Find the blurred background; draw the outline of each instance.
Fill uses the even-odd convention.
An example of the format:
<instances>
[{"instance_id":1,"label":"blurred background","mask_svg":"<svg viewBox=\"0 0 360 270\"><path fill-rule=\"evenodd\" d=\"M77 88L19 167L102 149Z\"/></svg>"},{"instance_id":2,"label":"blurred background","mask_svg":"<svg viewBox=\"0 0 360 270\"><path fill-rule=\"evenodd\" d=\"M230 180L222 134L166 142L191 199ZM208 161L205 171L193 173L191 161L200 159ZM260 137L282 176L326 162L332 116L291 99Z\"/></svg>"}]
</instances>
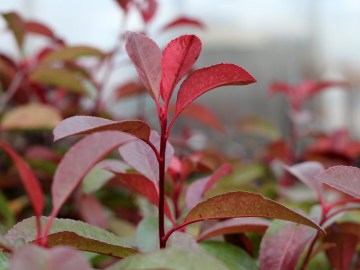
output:
<instances>
[{"instance_id":1,"label":"blurred background","mask_svg":"<svg viewBox=\"0 0 360 270\"><path fill-rule=\"evenodd\" d=\"M207 94L199 100L214 110L223 123L231 124L248 115L254 115L267 119L275 124L286 133L288 122L286 100L280 95L272 96L268 94L269 87L273 81L281 81L296 85L305 79L322 80L343 80L349 83L349 89L345 90L334 87L320 94L308 104L316 114L313 124L325 131L332 131L339 128L347 127L355 138L360 138L360 122L357 117L360 113L359 79L358 74L360 59L358 30L360 26L360 0L292 0L225 0L221 1L209 0L161 0L156 15L146 33L163 46L173 38L183 33L194 33L202 39L203 45L202 53L197 63L198 67L224 62L233 62L245 68L257 79L258 83L236 90L224 88ZM0 0L0 12L16 11L27 19L35 19L46 24L70 45L88 44L108 51L118 42L118 32L125 30L143 30L143 23L138 12L130 10L128 18L124 21L124 14L114 0L79 0L75 1L53 0ZM200 20L205 26L204 30L194 29L189 26L170 31L159 31L167 22L177 17L186 16ZM12 35L6 29L4 21L0 21L0 51L16 56L16 45ZM104 99L111 98L111 85L135 75L133 71L118 69L111 76ZM30 54L42 46L43 41L39 37L26 39L26 52ZM118 114L128 114L132 106L132 102L114 107Z\"/></svg>"}]
</instances>

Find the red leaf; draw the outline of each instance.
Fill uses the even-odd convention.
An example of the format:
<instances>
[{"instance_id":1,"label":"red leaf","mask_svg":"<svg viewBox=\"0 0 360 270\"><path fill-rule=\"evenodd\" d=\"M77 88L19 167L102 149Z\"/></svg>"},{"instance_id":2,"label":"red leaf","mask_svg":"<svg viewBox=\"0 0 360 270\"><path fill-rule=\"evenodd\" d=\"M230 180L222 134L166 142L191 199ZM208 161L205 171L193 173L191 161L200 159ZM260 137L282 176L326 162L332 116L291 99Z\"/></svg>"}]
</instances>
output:
<instances>
[{"instance_id":1,"label":"red leaf","mask_svg":"<svg viewBox=\"0 0 360 270\"><path fill-rule=\"evenodd\" d=\"M176 19L165 25L162 29L162 31L168 30L174 27L179 26L188 26L195 27L200 29L204 29L205 27L203 23L201 21L194 19L186 17L180 17Z\"/></svg>"},{"instance_id":2,"label":"red leaf","mask_svg":"<svg viewBox=\"0 0 360 270\"><path fill-rule=\"evenodd\" d=\"M225 164L219 168L210 176L197 180L190 185L187 190L185 199L187 208L190 209L194 207L197 204L202 201L203 197L213 186L216 182L225 176L232 172L232 166L229 164Z\"/></svg>"},{"instance_id":3,"label":"red leaf","mask_svg":"<svg viewBox=\"0 0 360 270\"><path fill-rule=\"evenodd\" d=\"M340 191L355 197L360 198L360 169L355 167L347 166L334 166L317 175L315 178L316 179L323 182L332 187Z\"/></svg>"},{"instance_id":4,"label":"red leaf","mask_svg":"<svg viewBox=\"0 0 360 270\"><path fill-rule=\"evenodd\" d=\"M79 209L79 213L81 216L83 220L92 225L105 229L108 227L108 220L106 216L106 214L101 204L97 198L94 195L80 194L78 199L77 202Z\"/></svg>"},{"instance_id":5,"label":"red leaf","mask_svg":"<svg viewBox=\"0 0 360 270\"><path fill-rule=\"evenodd\" d=\"M55 36L53 32L50 28L43 24L35 21L27 21L25 25L27 33L28 32L29 32L45 36L49 38L55 38Z\"/></svg>"},{"instance_id":6,"label":"red leaf","mask_svg":"<svg viewBox=\"0 0 360 270\"><path fill-rule=\"evenodd\" d=\"M60 122L55 128L53 132L55 141L69 136L81 134L89 134L100 131L120 131L128 133L141 139L147 140L150 135L150 128L145 122L138 120L113 121L106 119L98 117L86 116L75 116L66 119Z\"/></svg>"},{"instance_id":7,"label":"red leaf","mask_svg":"<svg viewBox=\"0 0 360 270\"><path fill-rule=\"evenodd\" d=\"M282 270L295 269L302 254L306 246L314 235L315 232L309 228L301 225L280 221L275 221L272 226L268 229L261 241L259 260L259 270Z\"/></svg>"},{"instance_id":8,"label":"red leaf","mask_svg":"<svg viewBox=\"0 0 360 270\"><path fill-rule=\"evenodd\" d=\"M318 162L310 161L308 162L304 162L290 167L286 165L284 165L284 167L289 173L293 175L311 189L316 192L316 193L318 197L322 202L322 182L313 177L324 171L324 168L322 164Z\"/></svg>"},{"instance_id":9,"label":"red leaf","mask_svg":"<svg viewBox=\"0 0 360 270\"><path fill-rule=\"evenodd\" d=\"M42 191L38 180L26 162L7 144L3 142L0 142L0 146L8 153L14 162L18 170L21 177L22 182L25 188L31 202L35 215L39 218L42 214L44 206L44 196Z\"/></svg>"},{"instance_id":10,"label":"red leaf","mask_svg":"<svg viewBox=\"0 0 360 270\"><path fill-rule=\"evenodd\" d=\"M232 192L216 196L198 204L189 212L185 219L185 223L191 223L204 220L215 219L241 217L258 217L273 218L291 221L309 226L322 231L324 230L317 224L308 218L274 201L265 198L259 194L239 191L237 192Z\"/></svg>"},{"instance_id":11,"label":"red leaf","mask_svg":"<svg viewBox=\"0 0 360 270\"><path fill-rule=\"evenodd\" d=\"M115 91L115 95L116 99L122 99L130 97L136 96L136 97L141 94L146 93L146 89L141 85L136 82L132 82L132 81L125 84L120 85Z\"/></svg>"},{"instance_id":12,"label":"red leaf","mask_svg":"<svg viewBox=\"0 0 360 270\"><path fill-rule=\"evenodd\" d=\"M221 123L219 119L217 117L211 110L204 106L199 104L196 104L192 103L187 106L182 113L182 116L190 118L198 121L212 128L221 132L224 132L224 128Z\"/></svg>"},{"instance_id":13,"label":"red leaf","mask_svg":"<svg viewBox=\"0 0 360 270\"><path fill-rule=\"evenodd\" d=\"M176 110L173 122L178 116L186 107L189 104L198 97L208 91L213 89L217 87L229 85L246 85L252 83L256 81L249 73L242 68L236 65L232 64L220 64L209 67L200 69L195 71L188 76L185 80L180 87L177 97L176 106Z\"/></svg>"},{"instance_id":14,"label":"red leaf","mask_svg":"<svg viewBox=\"0 0 360 270\"><path fill-rule=\"evenodd\" d=\"M161 74L161 60L162 54L160 49L156 43L152 40L144 35L138 33L132 32L126 32L126 43L125 47L127 53L134 64L136 69L143 84L150 94L155 101L157 101L159 97Z\"/></svg>"},{"instance_id":15,"label":"red leaf","mask_svg":"<svg viewBox=\"0 0 360 270\"><path fill-rule=\"evenodd\" d=\"M84 177L96 163L104 157L111 151L123 144L128 142L134 139L134 137L125 133L116 131L105 131L103 132L95 133L88 136L83 139L70 148L70 149L65 155L59 164L53 179L52 189L53 209L52 216L56 215L58 211L69 196L80 183Z\"/></svg>"},{"instance_id":16,"label":"red leaf","mask_svg":"<svg viewBox=\"0 0 360 270\"><path fill-rule=\"evenodd\" d=\"M162 57L162 67L161 90L161 95L163 99L165 104L168 104L173 92L175 87L184 75L189 72L189 71L196 61L201 51L202 45L200 39L194 35L183 35L171 41L166 47L163 52Z\"/></svg>"},{"instance_id":17,"label":"red leaf","mask_svg":"<svg viewBox=\"0 0 360 270\"><path fill-rule=\"evenodd\" d=\"M142 141L137 140L127 144L123 146L119 149L119 153L126 163L139 172L151 180L157 183L159 176L159 167L157 158L153 150L149 146L149 145ZM166 152L165 159L165 170L167 170L174 152L173 148L169 142L167 142ZM150 135L150 141L157 149L159 152L161 137L153 130Z\"/></svg>"},{"instance_id":18,"label":"red leaf","mask_svg":"<svg viewBox=\"0 0 360 270\"><path fill-rule=\"evenodd\" d=\"M153 204L158 208L159 198L159 194L158 189L154 182L142 175L138 174L127 174L119 172L114 170L109 170L114 173L119 177L112 180L109 184L118 184L127 189L133 192L135 192L143 196L149 200ZM165 214L172 222L173 220L170 209L166 201L165 202Z\"/></svg>"},{"instance_id":19,"label":"red leaf","mask_svg":"<svg viewBox=\"0 0 360 270\"><path fill-rule=\"evenodd\" d=\"M153 18L157 10L157 7L158 5L156 0L144 0L146 1L139 2L135 2L142 15L144 22L147 23Z\"/></svg>"},{"instance_id":20,"label":"red leaf","mask_svg":"<svg viewBox=\"0 0 360 270\"><path fill-rule=\"evenodd\" d=\"M90 270L92 269L85 258L82 253L72 248L66 247L57 247L49 249L45 249L41 247L33 245L25 245L15 251L11 259L9 270L52 270L75 269Z\"/></svg>"},{"instance_id":21,"label":"red leaf","mask_svg":"<svg viewBox=\"0 0 360 270\"><path fill-rule=\"evenodd\" d=\"M271 222L267 220L258 218L241 217L243 218L235 218L219 222L213 226L208 228L202 232L197 239L199 241L209 238L221 235L228 234L240 233L253 232L263 232L270 226Z\"/></svg>"}]
</instances>

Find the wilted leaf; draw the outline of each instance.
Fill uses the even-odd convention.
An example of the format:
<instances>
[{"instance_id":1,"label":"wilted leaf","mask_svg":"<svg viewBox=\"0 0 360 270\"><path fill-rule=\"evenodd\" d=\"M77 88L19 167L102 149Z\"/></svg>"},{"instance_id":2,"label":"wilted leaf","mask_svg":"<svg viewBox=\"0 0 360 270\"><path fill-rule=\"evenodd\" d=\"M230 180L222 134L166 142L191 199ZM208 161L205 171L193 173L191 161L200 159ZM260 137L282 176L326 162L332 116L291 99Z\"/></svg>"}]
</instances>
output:
<instances>
[{"instance_id":1,"label":"wilted leaf","mask_svg":"<svg viewBox=\"0 0 360 270\"><path fill-rule=\"evenodd\" d=\"M245 85L250 84L256 81L249 73L242 68L236 65L232 64L220 64L209 67L200 69L195 71L188 76L185 80L180 87L177 97L176 106L176 110L175 114L174 119L185 109L187 105L204 93L213 89L217 87L229 85Z\"/></svg>"},{"instance_id":2,"label":"wilted leaf","mask_svg":"<svg viewBox=\"0 0 360 270\"><path fill-rule=\"evenodd\" d=\"M16 166L19 173L21 177L22 182L25 188L31 202L35 215L39 218L42 214L44 206L44 196L42 191L38 180L27 163L7 144L3 142L0 142L0 146L9 154Z\"/></svg>"},{"instance_id":3,"label":"wilted leaf","mask_svg":"<svg viewBox=\"0 0 360 270\"><path fill-rule=\"evenodd\" d=\"M71 248L67 247L58 247L50 249L46 249L38 246L32 245L26 245L15 251L10 262L9 270L25 270L23 269L32 270L65 270L63 269L72 270L81 269L86 270L90 270L92 269L83 255L79 252Z\"/></svg>"},{"instance_id":4,"label":"wilted leaf","mask_svg":"<svg viewBox=\"0 0 360 270\"><path fill-rule=\"evenodd\" d=\"M58 124L55 128L53 132L55 141L69 136L81 134L89 134L100 131L120 131L128 133L141 139L147 140L150 135L150 128L145 122L138 120L113 121L104 118L89 116L74 116L65 119Z\"/></svg>"},{"instance_id":5,"label":"wilted leaf","mask_svg":"<svg viewBox=\"0 0 360 270\"><path fill-rule=\"evenodd\" d=\"M231 218L238 217L258 217L273 218L291 221L297 223L303 224L314 228L323 231L321 227L311 220L303 215L296 212L274 201L265 198L259 194L239 191L237 192L232 192L216 196L198 204L189 212L185 219L185 223L189 223L211 219Z\"/></svg>"},{"instance_id":6,"label":"wilted leaf","mask_svg":"<svg viewBox=\"0 0 360 270\"><path fill-rule=\"evenodd\" d=\"M186 17L180 17L166 24L162 29L162 31L164 31L172 28L178 26L187 26L203 29L205 28L204 24L198 20L192 18Z\"/></svg>"},{"instance_id":7,"label":"wilted leaf","mask_svg":"<svg viewBox=\"0 0 360 270\"><path fill-rule=\"evenodd\" d=\"M315 178L316 179L323 182L332 187L338 190L355 197L360 198L360 169L355 167L347 166L335 166L327 169L323 172L317 175Z\"/></svg>"},{"instance_id":8,"label":"wilted leaf","mask_svg":"<svg viewBox=\"0 0 360 270\"><path fill-rule=\"evenodd\" d=\"M191 209L192 208L197 204L202 201L203 197L213 186L216 182L228 174L232 172L232 168L230 164L224 164L219 168L210 176L194 181L188 188L187 190L185 199L187 208Z\"/></svg>"},{"instance_id":9,"label":"wilted leaf","mask_svg":"<svg viewBox=\"0 0 360 270\"><path fill-rule=\"evenodd\" d=\"M196 61L201 51L202 45L200 39L194 35L183 35L171 41L165 48L162 55L162 67L161 90L161 95L163 99L165 104L168 104L173 92L175 87L184 75L189 72L189 71Z\"/></svg>"},{"instance_id":10,"label":"wilted leaf","mask_svg":"<svg viewBox=\"0 0 360 270\"><path fill-rule=\"evenodd\" d=\"M198 241L202 241L204 239L213 237L226 234L242 233L251 232L263 232L270 226L271 222L267 220L259 218L243 217L241 218L236 218L230 219L216 223L215 225L208 228L201 232L201 233L197 239Z\"/></svg>"},{"instance_id":11,"label":"wilted leaf","mask_svg":"<svg viewBox=\"0 0 360 270\"><path fill-rule=\"evenodd\" d=\"M260 261L259 270L282 270L295 269L302 254L306 246L315 235L315 231L302 225L276 220L269 228L262 239L260 248L259 263Z\"/></svg>"},{"instance_id":12,"label":"wilted leaf","mask_svg":"<svg viewBox=\"0 0 360 270\"><path fill-rule=\"evenodd\" d=\"M157 158L155 154L151 148L144 141L137 140L124 145L119 149L120 154L126 163L151 180L157 183L159 176L159 167ZM169 165L174 152L173 148L169 142L167 142L166 152L165 159L165 172ZM151 131L150 137L150 141L159 151L160 147L160 142L161 138L156 131Z\"/></svg>"},{"instance_id":13,"label":"wilted leaf","mask_svg":"<svg viewBox=\"0 0 360 270\"><path fill-rule=\"evenodd\" d=\"M116 257L124 257L129 256L137 252L134 248L130 247L123 239L107 231L95 226L93 226L84 222L67 219L60 219L56 218L53 222L48 239L49 246L67 245L81 250L94 252L102 254L105 254ZM12 244L19 240L25 241L27 243L34 241L36 237L35 221L33 217L24 220L16 224L4 237ZM42 217L42 223L45 224L50 219L47 217Z\"/></svg>"},{"instance_id":14,"label":"wilted leaf","mask_svg":"<svg viewBox=\"0 0 360 270\"><path fill-rule=\"evenodd\" d=\"M147 89L154 100L157 101L159 97L161 74L161 60L162 54L160 49L156 43L152 40L145 36L134 32L126 32L126 51L132 61L133 62L141 80L146 89Z\"/></svg>"},{"instance_id":15,"label":"wilted leaf","mask_svg":"<svg viewBox=\"0 0 360 270\"><path fill-rule=\"evenodd\" d=\"M53 203L53 214L56 214L63 204L73 191L80 183L85 175L89 172L92 167L110 152L121 145L134 139L134 137L125 133L117 131L103 131L105 132L100 132L89 135L71 147L69 151L64 156L59 164L54 177L51 190Z\"/></svg>"},{"instance_id":16,"label":"wilted leaf","mask_svg":"<svg viewBox=\"0 0 360 270\"><path fill-rule=\"evenodd\" d=\"M103 57L104 55L105 54L98 49L93 47L85 46L74 46L72 47L61 47L61 48L50 53L42 60L42 63L46 63L68 61L76 60L77 58L86 56L87 57L91 56L96 57Z\"/></svg>"},{"instance_id":17,"label":"wilted leaf","mask_svg":"<svg viewBox=\"0 0 360 270\"><path fill-rule=\"evenodd\" d=\"M257 270L258 268L254 259L249 256L244 250L240 248L224 242L216 241L206 241L199 244L205 251L205 252L221 261L226 265L229 270Z\"/></svg>"},{"instance_id":18,"label":"wilted leaf","mask_svg":"<svg viewBox=\"0 0 360 270\"><path fill-rule=\"evenodd\" d=\"M48 105L33 103L34 104L29 104L18 106L7 112L3 117L1 123L1 129L6 130L18 130L41 129L51 129L55 127L62 119L61 115L58 110L54 107Z\"/></svg>"},{"instance_id":19,"label":"wilted leaf","mask_svg":"<svg viewBox=\"0 0 360 270\"><path fill-rule=\"evenodd\" d=\"M7 23L8 28L12 31L16 41L20 49L21 49L23 45L26 32L26 28L25 23L21 17L15 12L11 12L7 13L3 13L2 15L5 20Z\"/></svg>"},{"instance_id":20,"label":"wilted leaf","mask_svg":"<svg viewBox=\"0 0 360 270\"><path fill-rule=\"evenodd\" d=\"M138 255L132 256L123 260L106 269L109 270L126 270L143 269L162 268L174 270L198 270L202 269L211 270L229 270L224 264L213 257L201 252L197 253L192 251L188 251L179 249L169 248L171 249L165 249L152 253Z\"/></svg>"}]
</instances>

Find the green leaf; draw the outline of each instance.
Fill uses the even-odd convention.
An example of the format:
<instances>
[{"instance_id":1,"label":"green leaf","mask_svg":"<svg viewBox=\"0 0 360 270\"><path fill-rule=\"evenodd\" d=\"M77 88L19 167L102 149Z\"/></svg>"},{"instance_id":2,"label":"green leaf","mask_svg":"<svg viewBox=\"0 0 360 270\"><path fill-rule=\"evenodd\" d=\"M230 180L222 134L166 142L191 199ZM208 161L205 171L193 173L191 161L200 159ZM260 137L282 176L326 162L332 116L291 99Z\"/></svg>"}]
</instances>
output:
<instances>
[{"instance_id":1,"label":"green leaf","mask_svg":"<svg viewBox=\"0 0 360 270\"><path fill-rule=\"evenodd\" d=\"M9 265L9 260L7 256L2 252L0 250L0 270L8 270L9 268L8 269Z\"/></svg>"},{"instance_id":2,"label":"green leaf","mask_svg":"<svg viewBox=\"0 0 360 270\"><path fill-rule=\"evenodd\" d=\"M224 242L216 241L205 241L200 243L200 247L204 250L210 255L220 260L227 266L229 270L257 270L257 266L255 261L242 249L233 245Z\"/></svg>"},{"instance_id":3,"label":"green leaf","mask_svg":"<svg viewBox=\"0 0 360 270\"><path fill-rule=\"evenodd\" d=\"M57 50L50 53L43 59L43 63L47 63L64 61L68 61L75 60L80 57L88 56L103 57L105 54L98 49L93 47L85 46L73 46L71 47L63 47Z\"/></svg>"},{"instance_id":4,"label":"green leaf","mask_svg":"<svg viewBox=\"0 0 360 270\"><path fill-rule=\"evenodd\" d=\"M8 27L12 32L14 36L19 48L22 49L26 32L26 26L22 18L15 12L10 12L8 13L3 13L2 15L6 22Z\"/></svg>"},{"instance_id":5,"label":"green leaf","mask_svg":"<svg viewBox=\"0 0 360 270\"><path fill-rule=\"evenodd\" d=\"M228 269L223 263L216 259L204 253L171 248L167 249L164 249L154 253L136 255L125 259L107 269L108 270L127 270L160 269L183 270L228 270Z\"/></svg>"},{"instance_id":6,"label":"green leaf","mask_svg":"<svg viewBox=\"0 0 360 270\"><path fill-rule=\"evenodd\" d=\"M123 241L123 239L109 232L81 221L77 221L68 219L60 219L56 218L50 230L48 241L50 246L64 245L71 246L78 249L107 255L117 257L126 257L138 252ZM13 244L20 239L27 243L34 241L36 238L36 233L35 218L31 217L16 224L5 236L8 241ZM48 218L46 217L42 217L41 220L44 226Z\"/></svg>"},{"instance_id":7,"label":"green leaf","mask_svg":"<svg viewBox=\"0 0 360 270\"><path fill-rule=\"evenodd\" d=\"M6 197L4 196L3 192L0 191L0 213L2 216L4 220L4 224L7 229L11 228L15 223L15 219L14 215L9 207L9 204Z\"/></svg>"},{"instance_id":8,"label":"green leaf","mask_svg":"<svg viewBox=\"0 0 360 270\"><path fill-rule=\"evenodd\" d=\"M103 168L100 161L100 163L93 167L90 171L84 178L83 182L82 183L82 191L87 194L90 194L97 191L98 190L108 182L114 175L114 174L104 169Z\"/></svg>"},{"instance_id":9,"label":"green leaf","mask_svg":"<svg viewBox=\"0 0 360 270\"><path fill-rule=\"evenodd\" d=\"M56 87L63 87L71 91L78 93L88 93L84 85L84 81L81 77L76 75L76 73L68 69L64 68L53 68L42 66L40 66L32 72L30 76L30 80L34 82L46 84Z\"/></svg>"},{"instance_id":10,"label":"green leaf","mask_svg":"<svg viewBox=\"0 0 360 270\"><path fill-rule=\"evenodd\" d=\"M297 223L303 224L322 231L324 230L317 224L308 218L274 201L268 199L258 194L254 193L238 191L239 192L232 192L216 196L198 204L189 212L185 219L184 223L191 223L204 220L225 218L244 217L258 217L273 218L291 221Z\"/></svg>"}]
</instances>

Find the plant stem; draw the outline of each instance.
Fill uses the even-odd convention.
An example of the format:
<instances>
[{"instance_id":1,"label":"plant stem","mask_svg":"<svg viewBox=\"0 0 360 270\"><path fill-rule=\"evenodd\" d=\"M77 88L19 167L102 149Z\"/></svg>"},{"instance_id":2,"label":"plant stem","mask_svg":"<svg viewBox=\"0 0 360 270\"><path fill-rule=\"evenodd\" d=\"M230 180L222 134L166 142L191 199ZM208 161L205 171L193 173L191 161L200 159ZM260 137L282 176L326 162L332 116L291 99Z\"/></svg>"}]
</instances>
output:
<instances>
[{"instance_id":1,"label":"plant stem","mask_svg":"<svg viewBox=\"0 0 360 270\"><path fill-rule=\"evenodd\" d=\"M163 240L165 233L165 228L164 221L165 217L164 213L165 195L165 166L166 146L168 137L167 130L167 121L166 117L165 117L161 119L161 135L160 148L159 171L159 238L160 248L162 249L166 247L166 241Z\"/></svg>"}]
</instances>

